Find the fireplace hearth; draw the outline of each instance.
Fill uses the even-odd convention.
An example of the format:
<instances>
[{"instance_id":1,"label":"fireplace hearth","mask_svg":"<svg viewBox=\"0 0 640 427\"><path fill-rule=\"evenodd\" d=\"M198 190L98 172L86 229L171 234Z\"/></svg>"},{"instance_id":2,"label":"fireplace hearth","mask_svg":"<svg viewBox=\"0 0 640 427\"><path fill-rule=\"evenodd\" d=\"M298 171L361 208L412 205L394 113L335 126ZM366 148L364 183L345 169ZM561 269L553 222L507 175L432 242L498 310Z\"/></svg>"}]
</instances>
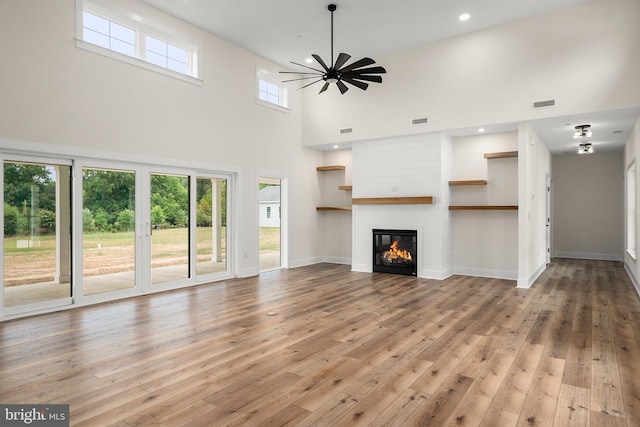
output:
<instances>
[{"instance_id":1,"label":"fireplace hearth","mask_svg":"<svg viewBox=\"0 0 640 427\"><path fill-rule=\"evenodd\" d=\"M417 230L395 230L373 229L373 272L378 272L395 274L417 276Z\"/></svg>"}]
</instances>

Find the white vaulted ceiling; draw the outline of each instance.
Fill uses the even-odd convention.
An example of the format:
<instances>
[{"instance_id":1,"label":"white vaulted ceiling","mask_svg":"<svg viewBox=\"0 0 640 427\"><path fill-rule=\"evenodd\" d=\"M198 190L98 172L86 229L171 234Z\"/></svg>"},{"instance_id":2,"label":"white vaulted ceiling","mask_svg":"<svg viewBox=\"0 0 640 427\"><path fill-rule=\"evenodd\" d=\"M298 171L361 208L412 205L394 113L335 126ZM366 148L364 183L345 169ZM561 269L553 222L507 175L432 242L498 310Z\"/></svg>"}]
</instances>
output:
<instances>
[{"instance_id":1,"label":"white vaulted ceiling","mask_svg":"<svg viewBox=\"0 0 640 427\"><path fill-rule=\"evenodd\" d=\"M347 52L355 57L376 56L543 13L580 3L587 0L346 0L340 1L291 0L143 0L143 1L251 51L286 66L290 60L300 62L314 52L324 58L330 55L330 14L327 9L329 2L338 5L334 17L335 50ZM463 12L471 15L469 21L461 22L458 18Z\"/></svg>"},{"instance_id":2,"label":"white vaulted ceiling","mask_svg":"<svg viewBox=\"0 0 640 427\"><path fill-rule=\"evenodd\" d=\"M298 0L141 0L157 8L286 67L291 67L289 61L302 62L313 53L328 59L330 55L330 14L327 7L330 2L338 5L334 17L334 53L346 52L357 58L368 56L374 59L382 55L521 19L582 3L589 0L342 0L334 1ZM538 120L531 124L554 155L574 154L577 144L570 138L573 125L592 123L595 137L597 131L599 140L594 140L595 149L621 150L640 114L640 108L627 110ZM498 125L494 131L517 128L515 124ZM477 129L458 129L453 134L473 134ZM464 13L471 15L469 20L462 22L457 18Z\"/></svg>"}]
</instances>

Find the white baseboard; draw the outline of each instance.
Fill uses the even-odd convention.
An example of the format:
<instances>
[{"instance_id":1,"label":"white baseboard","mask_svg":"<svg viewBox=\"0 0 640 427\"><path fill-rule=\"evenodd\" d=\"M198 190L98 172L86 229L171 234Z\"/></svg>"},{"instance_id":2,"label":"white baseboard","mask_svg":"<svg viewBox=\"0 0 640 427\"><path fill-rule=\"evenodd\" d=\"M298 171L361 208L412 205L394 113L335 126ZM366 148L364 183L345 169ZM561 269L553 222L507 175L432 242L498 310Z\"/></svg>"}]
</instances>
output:
<instances>
[{"instance_id":1,"label":"white baseboard","mask_svg":"<svg viewBox=\"0 0 640 427\"><path fill-rule=\"evenodd\" d=\"M554 257L562 258L581 259L595 260L618 261L623 261L623 254L594 253L586 252L554 251Z\"/></svg>"},{"instance_id":2,"label":"white baseboard","mask_svg":"<svg viewBox=\"0 0 640 427\"><path fill-rule=\"evenodd\" d=\"M517 280L517 272L515 271L504 270L482 269L462 267L457 267L453 266L453 274L460 275L490 278L510 280Z\"/></svg>"},{"instance_id":3,"label":"white baseboard","mask_svg":"<svg viewBox=\"0 0 640 427\"><path fill-rule=\"evenodd\" d=\"M544 271L547 267L546 260L527 278L523 279L518 278L517 283L517 288L529 289L538 278Z\"/></svg>"},{"instance_id":4,"label":"white baseboard","mask_svg":"<svg viewBox=\"0 0 640 427\"><path fill-rule=\"evenodd\" d=\"M630 268L626 261L624 265L625 270L631 280L638 295L640 298L640 283L637 278L633 272L632 268Z\"/></svg>"},{"instance_id":5,"label":"white baseboard","mask_svg":"<svg viewBox=\"0 0 640 427\"><path fill-rule=\"evenodd\" d=\"M289 265L290 268L293 268L306 266L316 264L323 262L323 259L320 257L313 257L309 258L294 260L290 260Z\"/></svg>"},{"instance_id":6,"label":"white baseboard","mask_svg":"<svg viewBox=\"0 0 640 427\"><path fill-rule=\"evenodd\" d=\"M352 268L351 270L355 272L363 272L372 273L372 268L370 265L366 264L352 264Z\"/></svg>"},{"instance_id":7,"label":"white baseboard","mask_svg":"<svg viewBox=\"0 0 640 427\"><path fill-rule=\"evenodd\" d=\"M238 276L239 278L243 278L255 276L259 274L259 270L255 268L245 268L247 269L243 269L238 272Z\"/></svg>"},{"instance_id":8,"label":"white baseboard","mask_svg":"<svg viewBox=\"0 0 640 427\"><path fill-rule=\"evenodd\" d=\"M450 277L454 274L452 268L448 268L442 271L432 270L423 270L419 273L418 277L427 279L438 280L444 280Z\"/></svg>"},{"instance_id":9,"label":"white baseboard","mask_svg":"<svg viewBox=\"0 0 640 427\"><path fill-rule=\"evenodd\" d=\"M337 257L322 257L322 262L337 264L351 265L352 261L352 259L351 258Z\"/></svg>"}]
</instances>

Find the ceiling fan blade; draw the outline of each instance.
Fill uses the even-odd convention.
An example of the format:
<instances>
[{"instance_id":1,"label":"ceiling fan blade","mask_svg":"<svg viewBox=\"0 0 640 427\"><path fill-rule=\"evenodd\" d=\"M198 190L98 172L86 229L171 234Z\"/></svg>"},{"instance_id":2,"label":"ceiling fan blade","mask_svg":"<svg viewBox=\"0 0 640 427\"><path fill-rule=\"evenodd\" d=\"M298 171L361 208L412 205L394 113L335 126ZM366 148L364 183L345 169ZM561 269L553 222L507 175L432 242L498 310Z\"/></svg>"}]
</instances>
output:
<instances>
[{"instance_id":1,"label":"ceiling fan blade","mask_svg":"<svg viewBox=\"0 0 640 427\"><path fill-rule=\"evenodd\" d=\"M320 81L322 81L322 77L321 79L319 79L313 82L307 84L299 88L299 89L303 89Z\"/></svg>"},{"instance_id":2,"label":"ceiling fan blade","mask_svg":"<svg viewBox=\"0 0 640 427\"><path fill-rule=\"evenodd\" d=\"M323 67L325 71L328 71L329 69L325 63L322 59L321 57L316 54L312 54L312 57Z\"/></svg>"},{"instance_id":3,"label":"ceiling fan blade","mask_svg":"<svg viewBox=\"0 0 640 427\"><path fill-rule=\"evenodd\" d=\"M280 74L290 74L309 75L322 75L325 73L317 72L304 72L286 71L279 71Z\"/></svg>"},{"instance_id":4,"label":"ceiling fan blade","mask_svg":"<svg viewBox=\"0 0 640 427\"><path fill-rule=\"evenodd\" d=\"M375 66L377 67L363 68L349 71L348 73L351 74L382 74L386 73L386 71L383 67L379 66Z\"/></svg>"},{"instance_id":5,"label":"ceiling fan blade","mask_svg":"<svg viewBox=\"0 0 640 427\"><path fill-rule=\"evenodd\" d=\"M368 84L363 82L357 81L351 78L347 77L346 78L343 74L342 80L355 86L363 90L366 90L368 86Z\"/></svg>"},{"instance_id":6,"label":"ceiling fan blade","mask_svg":"<svg viewBox=\"0 0 640 427\"><path fill-rule=\"evenodd\" d=\"M370 58L366 57L365 57L347 66L340 70L337 70L342 73L350 71L355 69L358 68L370 65L375 64L375 61Z\"/></svg>"},{"instance_id":7,"label":"ceiling fan blade","mask_svg":"<svg viewBox=\"0 0 640 427\"><path fill-rule=\"evenodd\" d=\"M336 82L336 84L338 87L342 95L343 94L347 91L348 91L348 87L341 81L340 80Z\"/></svg>"},{"instance_id":8,"label":"ceiling fan blade","mask_svg":"<svg viewBox=\"0 0 640 427\"><path fill-rule=\"evenodd\" d=\"M342 74L342 78L346 80L347 78L351 79L355 79L369 81L378 83L382 83L382 77L380 76L372 76L366 75L352 74L351 72L349 73Z\"/></svg>"},{"instance_id":9,"label":"ceiling fan blade","mask_svg":"<svg viewBox=\"0 0 640 427\"><path fill-rule=\"evenodd\" d=\"M344 53L340 53L333 67L334 69L339 70L351 57L351 55Z\"/></svg>"},{"instance_id":10,"label":"ceiling fan blade","mask_svg":"<svg viewBox=\"0 0 640 427\"><path fill-rule=\"evenodd\" d=\"M326 91L329 86L329 83L327 82L326 81L319 93L321 93L325 91Z\"/></svg>"},{"instance_id":11,"label":"ceiling fan blade","mask_svg":"<svg viewBox=\"0 0 640 427\"><path fill-rule=\"evenodd\" d=\"M311 67L293 61L289 61L293 64L304 67L305 68L310 69L316 71L320 73L324 73L324 71Z\"/></svg>"},{"instance_id":12,"label":"ceiling fan blade","mask_svg":"<svg viewBox=\"0 0 640 427\"><path fill-rule=\"evenodd\" d=\"M317 78L320 76L316 75L313 75L315 76L304 77L293 79L282 80L281 82L283 83L288 82L305 80Z\"/></svg>"}]
</instances>

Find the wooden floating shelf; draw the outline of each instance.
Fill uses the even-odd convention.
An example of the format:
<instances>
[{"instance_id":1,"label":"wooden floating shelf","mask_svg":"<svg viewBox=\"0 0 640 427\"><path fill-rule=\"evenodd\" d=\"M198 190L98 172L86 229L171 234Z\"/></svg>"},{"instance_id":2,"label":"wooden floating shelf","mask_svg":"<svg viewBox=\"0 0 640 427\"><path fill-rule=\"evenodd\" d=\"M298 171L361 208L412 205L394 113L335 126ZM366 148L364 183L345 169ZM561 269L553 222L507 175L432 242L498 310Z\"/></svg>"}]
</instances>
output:
<instances>
[{"instance_id":1,"label":"wooden floating shelf","mask_svg":"<svg viewBox=\"0 0 640 427\"><path fill-rule=\"evenodd\" d=\"M449 210L485 210L483 211L490 210L518 210L518 205L480 205L478 206L449 206Z\"/></svg>"},{"instance_id":2,"label":"wooden floating shelf","mask_svg":"<svg viewBox=\"0 0 640 427\"><path fill-rule=\"evenodd\" d=\"M342 185L344 186L339 186L339 190L352 190L352 186L350 185Z\"/></svg>"},{"instance_id":3,"label":"wooden floating shelf","mask_svg":"<svg viewBox=\"0 0 640 427\"><path fill-rule=\"evenodd\" d=\"M316 210L319 211L351 211L353 207L349 206L337 206L335 207L316 207Z\"/></svg>"},{"instance_id":4,"label":"wooden floating shelf","mask_svg":"<svg viewBox=\"0 0 640 427\"><path fill-rule=\"evenodd\" d=\"M433 196L421 196L417 197L391 197L369 198L352 198L352 204L357 205L387 205L410 204L433 204Z\"/></svg>"},{"instance_id":5,"label":"wooden floating shelf","mask_svg":"<svg viewBox=\"0 0 640 427\"><path fill-rule=\"evenodd\" d=\"M518 157L518 151L510 151L506 152L484 153L484 158L488 159L505 158L509 158Z\"/></svg>"},{"instance_id":6,"label":"wooden floating shelf","mask_svg":"<svg viewBox=\"0 0 640 427\"><path fill-rule=\"evenodd\" d=\"M341 170L345 170L346 168L345 166L339 165L333 165L331 166L319 166L316 168L318 172L319 171L328 171Z\"/></svg>"},{"instance_id":7,"label":"wooden floating shelf","mask_svg":"<svg viewBox=\"0 0 640 427\"><path fill-rule=\"evenodd\" d=\"M456 181L449 181L449 186L457 186L476 185L487 185L487 180L458 180Z\"/></svg>"}]
</instances>

